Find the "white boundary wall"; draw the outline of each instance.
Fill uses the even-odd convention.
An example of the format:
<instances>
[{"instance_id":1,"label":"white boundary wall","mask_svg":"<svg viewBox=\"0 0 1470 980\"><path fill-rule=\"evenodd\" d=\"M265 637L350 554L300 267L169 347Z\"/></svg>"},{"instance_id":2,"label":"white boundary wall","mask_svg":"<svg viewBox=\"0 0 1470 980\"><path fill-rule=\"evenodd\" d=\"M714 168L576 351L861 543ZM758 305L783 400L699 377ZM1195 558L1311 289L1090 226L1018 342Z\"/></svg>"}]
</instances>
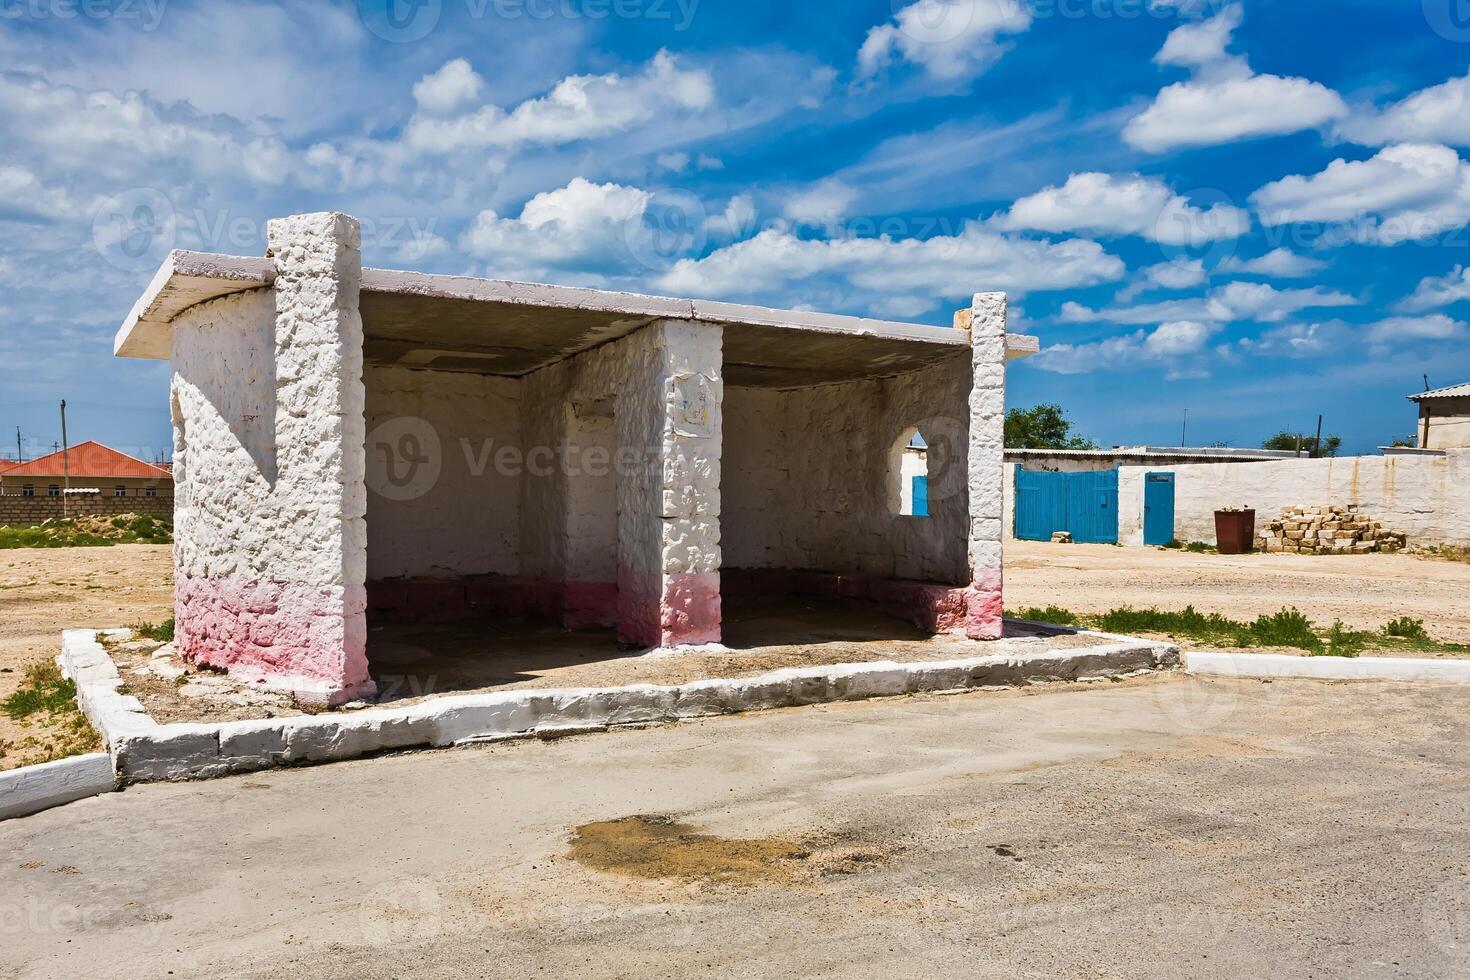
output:
<instances>
[{"instance_id":1,"label":"white boundary wall","mask_svg":"<svg viewBox=\"0 0 1470 980\"><path fill-rule=\"evenodd\" d=\"M1176 475L1175 537L1182 541L1215 542L1214 511L1227 507L1254 508L1258 527L1288 506L1354 505L1390 530L1406 532L1410 545L1470 544L1470 450L1448 452L1445 456L1373 456L1315 459L1291 459L1257 463L1216 463L1122 467L1119 476L1119 541L1125 545L1142 546L1143 484L1147 472L1172 472Z\"/></svg>"}]
</instances>

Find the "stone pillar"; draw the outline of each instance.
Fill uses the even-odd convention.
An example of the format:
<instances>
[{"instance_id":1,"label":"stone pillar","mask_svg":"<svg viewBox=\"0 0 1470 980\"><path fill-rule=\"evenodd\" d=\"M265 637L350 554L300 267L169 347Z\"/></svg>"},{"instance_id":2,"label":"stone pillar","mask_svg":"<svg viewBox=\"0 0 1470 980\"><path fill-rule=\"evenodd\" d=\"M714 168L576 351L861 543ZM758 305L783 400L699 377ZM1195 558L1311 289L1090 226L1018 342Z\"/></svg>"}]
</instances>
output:
<instances>
[{"instance_id":1,"label":"stone pillar","mask_svg":"<svg viewBox=\"0 0 1470 980\"><path fill-rule=\"evenodd\" d=\"M293 216L268 222L268 245L276 266L275 371L275 534L288 545L278 555L272 578L283 585L271 646L281 649L291 673L318 684L326 700L338 703L373 691L366 658L365 392L363 382L363 331L359 308L361 263L359 223L349 216L331 212Z\"/></svg>"},{"instance_id":2,"label":"stone pillar","mask_svg":"<svg viewBox=\"0 0 1470 980\"><path fill-rule=\"evenodd\" d=\"M617 399L617 428L622 450L637 449L646 462L619 479L617 628L621 640L656 647L719 642L721 634L720 571L720 462L722 442L722 328L716 324L661 320L629 338L634 345L628 379Z\"/></svg>"},{"instance_id":3,"label":"stone pillar","mask_svg":"<svg viewBox=\"0 0 1470 980\"><path fill-rule=\"evenodd\" d=\"M1006 295L1002 293L983 293L974 295L970 320L972 360L972 383L969 402L968 500L969 508L968 549L971 585L967 591L965 632L971 639L998 639L1002 634L1002 549L1006 328Z\"/></svg>"}]
</instances>

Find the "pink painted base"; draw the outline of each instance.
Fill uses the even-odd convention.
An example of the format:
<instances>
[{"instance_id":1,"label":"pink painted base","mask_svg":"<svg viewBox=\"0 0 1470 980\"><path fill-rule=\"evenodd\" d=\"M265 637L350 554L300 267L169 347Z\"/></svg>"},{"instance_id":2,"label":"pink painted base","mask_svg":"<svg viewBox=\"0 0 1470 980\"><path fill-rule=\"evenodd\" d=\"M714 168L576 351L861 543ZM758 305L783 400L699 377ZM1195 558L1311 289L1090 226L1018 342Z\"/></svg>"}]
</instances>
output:
<instances>
[{"instance_id":1,"label":"pink painted base","mask_svg":"<svg viewBox=\"0 0 1470 980\"><path fill-rule=\"evenodd\" d=\"M617 627L619 640L651 648L718 643L721 637L721 573L686 573L663 576L657 573L640 573L620 567L618 583Z\"/></svg>"},{"instance_id":2,"label":"pink painted base","mask_svg":"<svg viewBox=\"0 0 1470 980\"><path fill-rule=\"evenodd\" d=\"M234 576L203 578L182 575L175 578L176 646L185 661L225 671L253 682L335 704L361 697L375 690L368 671L366 654L365 593L361 587L316 586L255 581Z\"/></svg>"}]
</instances>

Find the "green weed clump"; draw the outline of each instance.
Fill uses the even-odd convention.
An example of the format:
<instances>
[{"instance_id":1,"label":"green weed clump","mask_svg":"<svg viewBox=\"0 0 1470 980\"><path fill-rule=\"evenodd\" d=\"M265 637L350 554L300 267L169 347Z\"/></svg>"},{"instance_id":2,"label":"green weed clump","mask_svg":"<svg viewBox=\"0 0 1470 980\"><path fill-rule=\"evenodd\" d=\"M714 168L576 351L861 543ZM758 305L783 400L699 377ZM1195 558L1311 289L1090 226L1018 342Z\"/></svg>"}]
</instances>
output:
<instances>
[{"instance_id":1,"label":"green weed clump","mask_svg":"<svg viewBox=\"0 0 1470 980\"><path fill-rule=\"evenodd\" d=\"M1383 628L1384 634L1391 637L1413 640L1427 640L1428 636L1423 621L1406 616L1401 616L1387 622Z\"/></svg>"},{"instance_id":2,"label":"green weed clump","mask_svg":"<svg viewBox=\"0 0 1470 980\"><path fill-rule=\"evenodd\" d=\"M133 624L130 628L140 637L166 643L173 641L175 630L175 619L171 617L160 623L143 623Z\"/></svg>"},{"instance_id":3,"label":"green weed clump","mask_svg":"<svg viewBox=\"0 0 1470 980\"><path fill-rule=\"evenodd\" d=\"M21 687L0 703L0 710L13 720L22 720L42 712L54 714L75 708L76 689L74 682L63 677L55 663L48 661L42 661L26 667Z\"/></svg>"},{"instance_id":4,"label":"green weed clump","mask_svg":"<svg viewBox=\"0 0 1470 980\"><path fill-rule=\"evenodd\" d=\"M1079 617L1070 611L1055 605L1049 605L1045 607L1025 607L1013 614L1015 618L1060 625L1078 625Z\"/></svg>"}]
</instances>

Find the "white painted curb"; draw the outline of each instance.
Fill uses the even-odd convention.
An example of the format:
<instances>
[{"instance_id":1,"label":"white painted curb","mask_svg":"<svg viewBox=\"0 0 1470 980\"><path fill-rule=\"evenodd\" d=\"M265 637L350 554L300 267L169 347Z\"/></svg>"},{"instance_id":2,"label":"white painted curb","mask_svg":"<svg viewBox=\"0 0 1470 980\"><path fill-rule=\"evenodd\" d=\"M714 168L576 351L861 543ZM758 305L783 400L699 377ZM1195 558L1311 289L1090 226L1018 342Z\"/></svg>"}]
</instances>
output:
<instances>
[{"instance_id":1,"label":"white painted curb","mask_svg":"<svg viewBox=\"0 0 1470 980\"><path fill-rule=\"evenodd\" d=\"M909 663L880 662L782 669L751 677L702 680L675 686L638 685L590 689L534 689L440 697L413 705L239 722L158 725L135 698L117 693L122 681L93 630L68 630L63 634L62 671L77 682L79 703L106 743L120 777L128 781L199 779L287 764L339 760L378 751L557 735L763 709L918 693L1096 679L1178 667L1180 654L1174 645L1138 640L1010 657L996 655L949 661Z\"/></svg>"},{"instance_id":2,"label":"white painted curb","mask_svg":"<svg viewBox=\"0 0 1470 980\"><path fill-rule=\"evenodd\" d=\"M106 753L94 753L6 771L0 773L0 820L26 815L74 801L114 790L116 786L111 757Z\"/></svg>"},{"instance_id":3,"label":"white painted curb","mask_svg":"<svg viewBox=\"0 0 1470 980\"><path fill-rule=\"evenodd\" d=\"M1272 654L1257 654L1210 651L1186 651L1183 656L1186 671L1190 674L1251 678L1309 678L1314 679L1419 681L1453 684L1470 684L1470 661L1429 659L1313 657Z\"/></svg>"}]
</instances>

